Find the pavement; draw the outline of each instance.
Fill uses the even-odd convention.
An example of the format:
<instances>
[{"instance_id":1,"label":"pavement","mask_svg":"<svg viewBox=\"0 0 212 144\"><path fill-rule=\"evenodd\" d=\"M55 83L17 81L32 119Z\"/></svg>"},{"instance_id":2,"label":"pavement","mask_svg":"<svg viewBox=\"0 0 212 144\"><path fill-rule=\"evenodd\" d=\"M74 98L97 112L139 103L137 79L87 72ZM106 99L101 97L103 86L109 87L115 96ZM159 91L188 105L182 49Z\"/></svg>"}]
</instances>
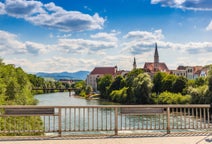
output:
<instances>
[{"instance_id":1,"label":"pavement","mask_svg":"<svg viewBox=\"0 0 212 144\"><path fill-rule=\"evenodd\" d=\"M155 136L147 137L139 136L127 137L123 136L119 137L117 136L97 137L56 137L38 138L34 137L28 138L30 137L24 137L20 138L20 137L15 138L17 137L10 138L0 137L0 144L212 144L212 135L208 134L209 135L196 135L184 136L186 135L178 136L180 135L172 136L174 135L168 136Z\"/></svg>"}]
</instances>

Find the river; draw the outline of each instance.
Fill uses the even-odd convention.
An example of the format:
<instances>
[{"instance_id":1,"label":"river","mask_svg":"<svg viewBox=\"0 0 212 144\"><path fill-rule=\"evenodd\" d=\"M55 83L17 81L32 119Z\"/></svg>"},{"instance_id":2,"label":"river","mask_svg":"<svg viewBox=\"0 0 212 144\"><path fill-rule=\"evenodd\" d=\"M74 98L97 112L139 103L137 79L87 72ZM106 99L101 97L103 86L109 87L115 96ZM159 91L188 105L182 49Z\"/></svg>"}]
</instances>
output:
<instances>
[{"instance_id":1,"label":"river","mask_svg":"<svg viewBox=\"0 0 212 144\"><path fill-rule=\"evenodd\" d=\"M117 103L114 103L103 100L98 99L94 99L88 100L79 96L75 96L73 95L71 96L70 97L68 92L61 92L57 93L52 93L36 95L35 94L35 98L39 100L38 106L80 106L97 105L113 105Z\"/></svg>"}]
</instances>

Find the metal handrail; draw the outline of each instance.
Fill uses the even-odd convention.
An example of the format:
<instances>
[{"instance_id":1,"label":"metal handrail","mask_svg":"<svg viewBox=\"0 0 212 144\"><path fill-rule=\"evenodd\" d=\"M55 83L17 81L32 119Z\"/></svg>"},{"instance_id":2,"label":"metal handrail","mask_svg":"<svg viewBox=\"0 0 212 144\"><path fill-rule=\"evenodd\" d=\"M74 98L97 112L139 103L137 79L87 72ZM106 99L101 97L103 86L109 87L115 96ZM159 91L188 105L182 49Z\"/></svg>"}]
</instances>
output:
<instances>
[{"instance_id":1,"label":"metal handrail","mask_svg":"<svg viewBox=\"0 0 212 144\"><path fill-rule=\"evenodd\" d=\"M0 106L0 120L2 123L0 126L0 133L17 133L18 131L23 132L36 132L38 131L42 133L53 132L57 132L60 137L63 132L79 132L104 131L114 131L114 135L118 135L119 131L132 130L164 130L168 133L175 129L211 129L211 122L210 105L108 105L74 106L35 106L31 105L23 106L10 106ZM29 109L44 108L51 108L55 110L55 114L50 115L40 114L40 120L42 118L43 130L37 121L39 121L38 114L34 115L31 113L28 117L26 113L24 116L12 115L7 114L5 117L4 113L5 109L9 109L13 109L17 108L18 109L25 108ZM121 113L121 108L134 108L130 110L138 109L134 114L132 110L132 112L130 115ZM146 116L148 112L142 113L143 112L138 110L144 108L151 108L151 115ZM157 112L154 113L154 108L161 108L165 110L159 113ZM34 116L34 120L32 117ZM14 119L11 117L15 117Z\"/></svg>"}]
</instances>

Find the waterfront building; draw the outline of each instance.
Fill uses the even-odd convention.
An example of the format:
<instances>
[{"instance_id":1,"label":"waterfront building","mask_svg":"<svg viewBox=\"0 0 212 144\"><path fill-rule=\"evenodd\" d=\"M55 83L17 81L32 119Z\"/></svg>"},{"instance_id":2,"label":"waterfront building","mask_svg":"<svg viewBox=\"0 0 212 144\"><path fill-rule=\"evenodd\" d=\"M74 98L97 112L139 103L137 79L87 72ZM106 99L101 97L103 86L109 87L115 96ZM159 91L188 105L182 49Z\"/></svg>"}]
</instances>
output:
<instances>
[{"instance_id":1,"label":"waterfront building","mask_svg":"<svg viewBox=\"0 0 212 144\"><path fill-rule=\"evenodd\" d=\"M118 75L122 75L122 76L126 75L129 71L122 70L118 70L118 67L116 66L112 67L95 67L87 77L86 82L86 84L91 86L96 93L97 89L97 79L107 74L112 75L114 77Z\"/></svg>"}]
</instances>

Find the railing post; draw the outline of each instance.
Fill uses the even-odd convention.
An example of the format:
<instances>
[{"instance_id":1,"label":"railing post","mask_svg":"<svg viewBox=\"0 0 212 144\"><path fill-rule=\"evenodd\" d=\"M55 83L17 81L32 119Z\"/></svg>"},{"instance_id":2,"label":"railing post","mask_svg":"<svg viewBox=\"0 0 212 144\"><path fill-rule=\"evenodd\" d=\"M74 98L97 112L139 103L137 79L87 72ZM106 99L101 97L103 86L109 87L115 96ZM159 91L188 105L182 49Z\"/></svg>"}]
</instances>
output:
<instances>
[{"instance_id":1,"label":"railing post","mask_svg":"<svg viewBox=\"0 0 212 144\"><path fill-rule=\"evenodd\" d=\"M167 107L167 134L170 134L170 107Z\"/></svg>"},{"instance_id":2,"label":"railing post","mask_svg":"<svg viewBox=\"0 0 212 144\"><path fill-rule=\"evenodd\" d=\"M114 132L115 130L115 135L118 135L118 107L115 107L114 112L115 110L114 114L115 112L115 129Z\"/></svg>"},{"instance_id":3,"label":"railing post","mask_svg":"<svg viewBox=\"0 0 212 144\"><path fill-rule=\"evenodd\" d=\"M62 121L61 108L58 108L58 136L61 137L62 135Z\"/></svg>"}]
</instances>

